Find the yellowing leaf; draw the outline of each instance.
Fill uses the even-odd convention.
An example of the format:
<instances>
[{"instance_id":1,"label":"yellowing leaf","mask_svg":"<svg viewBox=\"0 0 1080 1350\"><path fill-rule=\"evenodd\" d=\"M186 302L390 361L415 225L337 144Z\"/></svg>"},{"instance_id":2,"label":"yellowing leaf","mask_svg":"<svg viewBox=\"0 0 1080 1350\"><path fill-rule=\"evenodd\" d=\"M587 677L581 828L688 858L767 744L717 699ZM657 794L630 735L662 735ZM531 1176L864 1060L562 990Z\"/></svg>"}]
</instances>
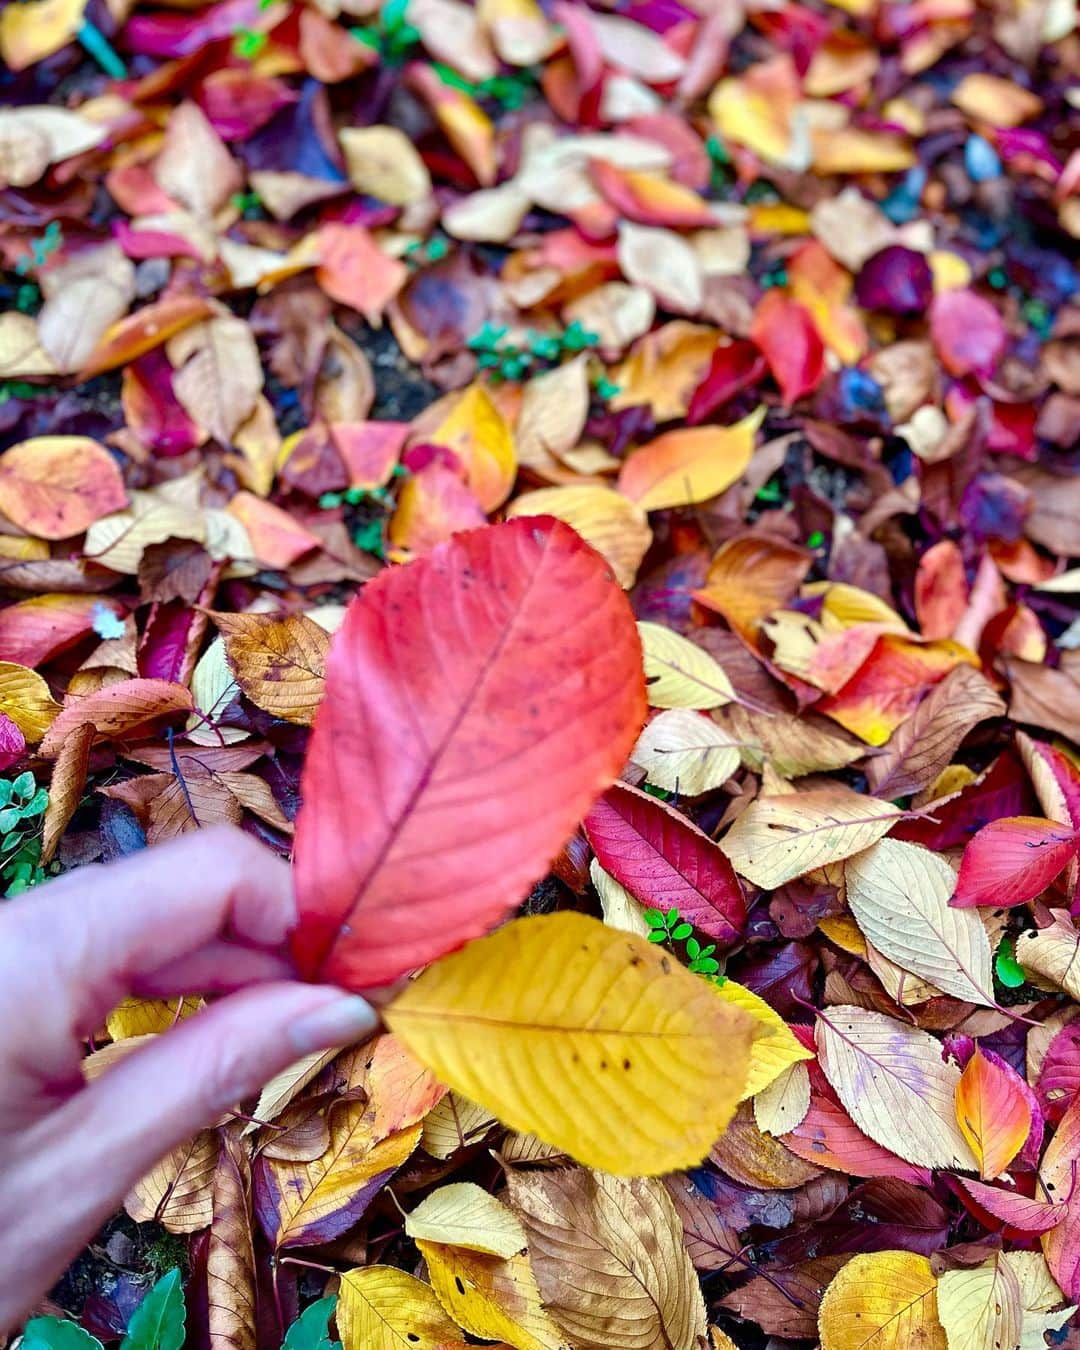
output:
<instances>
[{"instance_id":1,"label":"yellowing leaf","mask_svg":"<svg viewBox=\"0 0 1080 1350\"><path fill-rule=\"evenodd\" d=\"M741 754L739 745L710 719L691 709L673 708L658 714L643 731L631 755L633 762L645 769L648 781L670 791L677 791L688 796L696 796L722 786L741 764Z\"/></svg>"},{"instance_id":2,"label":"yellowing leaf","mask_svg":"<svg viewBox=\"0 0 1080 1350\"><path fill-rule=\"evenodd\" d=\"M715 659L700 647L663 625L640 621L637 626L642 643L647 697L651 706L663 708L711 709L728 703L735 697L734 690L727 676Z\"/></svg>"},{"instance_id":3,"label":"yellowing leaf","mask_svg":"<svg viewBox=\"0 0 1080 1350\"><path fill-rule=\"evenodd\" d=\"M608 1350L612 1347L663 1347L667 1350L697 1350L706 1329L705 1309L699 1285L684 1244L682 1222L662 1181L646 1178L627 1179L565 1167L556 1171L512 1172L508 1179L510 1197L528 1232L531 1261L544 1302L577 1350Z\"/></svg>"},{"instance_id":4,"label":"yellowing leaf","mask_svg":"<svg viewBox=\"0 0 1080 1350\"><path fill-rule=\"evenodd\" d=\"M459 1150L479 1141L495 1127L497 1122L487 1109L469 1101L458 1093L450 1092L425 1116L422 1127L421 1146L432 1158L447 1159Z\"/></svg>"},{"instance_id":5,"label":"yellowing leaf","mask_svg":"<svg viewBox=\"0 0 1080 1350\"><path fill-rule=\"evenodd\" d=\"M849 1115L863 1132L883 1147L918 1166L978 1170L977 1160L955 1121L954 1099L961 1072L954 1063L942 1059L942 1045L927 1032L885 1016L856 1006L838 1005L819 1015L816 1031L820 1065Z\"/></svg>"},{"instance_id":6,"label":"yellowing leaf","mask_svg":"<svg viewBox=\"0 0 1080 1350\"><path fill-rule=\"evenodd\" d=\"M0 713L14 722L29 743L36 743L41 740L60 711L60 707L52 698L49 687L43 678L34 671L16 663L0 661Z\"/></svg>"},{"instance_id":7,"label":"yellowing leaf","mask_svg":"<svg viewBox=\"0 0 1080 1350\"><path fill-rule=\"evenodd\" d=\"M1041 1252L1018 1251L1002 1253L1001 1260L1012 1269L1018 1280L1023 1315L1020 1345L1020 1350L1046 1350L1046 1332L1060 1330L1077 1311L1076 1307L1061 1307L1065 1302L1064 1295L1051 1274L1045 1258Z\"/></svg>"},{"instance_id":8,"label":"yellowing leaf","mask_svg":"<svg viewBox=\"0 0 1080 1350\"><path fill-rule=\"evenodd\" d=\"M901 813L897 806L855 792L837 783L825 787L782 795L760 797L743 811L720 844L737 871L762 888L773 889L824 865L841 861L869 847L885 834Z\"/></svg>"},{"instance_id":9,"label":"yellowing leaf","mask_svg":"<svg viewBox=\"0 0 1080 1350\"><path fill-rule=\"evenodd\" d=\"M640 507L609 487L589 483L535 490L516 497L505 512L507 518L535 515L550 515L565 522L608 561L620 585L627 589L634 584L640 564L652 542L652 533L645 513Z\"/></svg>"},{"instance_id":10,"label":"yellowing leaf","mask_svg":"<svg viewBox=\"0 0 1080 1350\"><path fill-rule=\"evenodd\" d=\"M1013 80L979 71L966 75L952 91L951 101L970 117L987 122L993 127L1002 128L1013 127L1035 116L1042 110L1043 104L1039 97Z\"/></svg>"},{"instance_id":11,"label":"yellowing leaf","mask_svg":"<svg viewBox=\"0 0 1080 1350\"><path fill-rule=\"evenodd\" d=\"M0 59L14 71L20 71L58 51L72 41L82 21L88 0L29 0L29 3L8 3L0 13Z\"/></svg>"},{"instance_id":12,"label":"yellowing leaf","mask_svg":"<svg viewBox=\"0 0 1080 1350\"><path fill-rule=\"evenodd\" d=\"M722 984L713 986L716 995L726 1003L740 1009L751 1016L757 1025L758 1033L750 1048L750 1063L740 1100L746 1100L764 1089L793 1063L814 1058L813 1054L793 1034L776 1011L759 995L730 979L726 979Z\"/></svg>"},{"instance_id":13,"label":"yellowing leaf","mask_svg":"<svg viewBox=\"0 0 1080 1350\"><path fill-rule=\"evenodd\" d=\"M431 180L426 166L410 139L398 128L382 125L360 127L346 127L338 134L350 182L360 192L394 205L406 206L421 201L431 193Z\"/></svg>"},{"instance_id":14,"label":"yellowing leaf","mask_svg":"<svg viewBox=\"0 0 1080 1350\"><path fill-rule=\"evenodd\" d=\"M598 895L605 924L620 931L629 932L642 937L648 937L650 926L644 916L644 907L625 887L606 871L595 857L590 862L589 873L590 879Z\"/></svg>"},{"instance_id":15,"label":"yellowing leaf","mask_svg":"<svg viewBox=\"0 0 1080 1350\"><path fill-rule=\"evenodd\" d=\"M819 1332L822 1350L946 1350L947 1340L937 1314L937 1281L928 1258L901 1250L856 1255L840 1270L827 1289L819 1310Z\"/></svg>"},{"instance_id":16,"label":"yellowing leaf","mask_svg":"<svg viewBox=\"0 0 1080 1350\"><path fill-rule=\"evenodd\" d=\"M618 480L618 490L647 511L690 505L714 498L739 479L748 467L753 453L756 434L764 418L762 407L730 427L702 426L668 432L634 451L625 461Z\"/></svg>"},{"instance_id":17,"label":"yellowing leaf","mask_svg":"<svg viewBox=\"0 0 1080 1350\"><path fill-rule=\"evenodd\" d=\"M191 418L208 434L225 446L230 446L235 434L255 411L263 383L263 374L252 330L244 320L231 316L216 317L184 329L168 341L168 356L174 367L173 388L177 399Z\"/></svg>"},{"instance_id":18,"label":"yellowing leaf","mask_svg":"<svg viewBox=\"0 0 1080 1350\"><path fill-rule=\"evenodd\" d=\"M156 1034L166 1031L179 1021L191 1016L201 1008L203 1000L195 998L165 1000L130 997L121 1001L106 1018L106 1026L112 1041L120 1041L131 1037Z\"/></svg>"},{"instance_id":19,"label":"yellowing leaf","mask_svg":"<svg viewBox=\"0 0 1080 1350\"><path fill-rule=\"evenodd\" d=\"M110 453L93 439L81 436L45 436L29 439L9 448L0 458L0 511L27 533L44 539L61 540L82 533L95 521L126 506L127 498L120 472Z\"/></svg>"},{"instance_id":20,"label":"yellowing leaf","mask_svg":"<svg viewBox=\"0 0 1080 1350\"><path fill-rule=\"evenodd\" d=\"M952 908L948 903L956 884L956 874L944 859L916 845L885 839L846 862L847 902L862 932L875 948L896 965L954 997L991 1007L995 1006L990 946L986 931L975 910Z\"/></svg>"},{"instance_id":21,"label":"yellowing leaf","mask_svg":"<svg viewBox=\"0 0 1080 1350\"><path fill-rule=\"evenodd\" d=\"M408 1214L405 1223L405 1233L415 1240L424 1240L507 1258L525 1250L527 1243L525 1231L513 1213L485 1190L474 1183L462 1182L440 1187Z\"/></svg>"},{"instance_id":22,"label":"yellowing leaf","mask_svg":"<svg viewBox=\"0 0 1080 1350\"><path fill-rule=\"evenodd\" d=\"M515 921L428 968L385 1009L386 1021L411 1052L453 1089L487 1107L514 1130L534 1134L587 1164L621 1174L654 1174L698 1163L730 1118L744 1087L753 1032L752 1020L718 1000L712 988L642 939L613 930L580 914L566 912Z\"/></svg>"},{"instance_id":23,"label":"yellowing leaf","mask_svg":"<svg viewBox=\"0 0 1080 1350\"><path fill-rule=\"evenodd\" d=\"M443 420L425 433L425 440L452 450L464 467L467 484L485 511L493 511L506 500L513 485L517 467L513 436L509 426L483 385L473 384L464 391Z\"/></svg>"},{"instance_id":24,"label":"yellowing leaf","mask_svg":"<svg viewBox=\"0 0 1080 1350\"><path fill-rule=\"evenodd\" d=\"M305 615L241 614L215 613L213 617L224 637L226 654L241 688L256 706L276 716L300 725L310 726L324 691L326 654L329 648L329 636L319 625Z\"/></svg>"},{"instance_id":25,"label":"yellowing leaf","mask_svg":"<svg viewBox=\"0 0 1080 1350\"><path fill-rule=\"evenodd\" d=\"M796 1128L803 1121L810 1107L811 1095L808 1071L804 1063L797 1062L790 1065L753 1099L754 1116L758 1129L764 1133L780 1136Z\"/></svg>"},{"instance_id":26,"label":"yellowing leaf","mask_svg":"<svg viewBox=\"0 0 1080 1350\"><path fill-rule=\"evenodd\" d=\"M519 463L548 478L557 467L555 461L565 456L578 445L588 416L590 394L587 363L587 358L581 356L531 379L525 386L514 432Z\"/></svg>"},{"instance_id":27,"label":"yellowing leaf","mask_svg":"<svg viewBox=\"0 0 1080 1350\"><path fill-rule=\"evenodd\" d=\"M760 712L733 703L720 710L714 710L712 720L732 743L738 745L743 764L760 774L767 765L781 777L789 779L846 767L865 755L865 746L841 730L810 714L799 716L793 714Z\"/></svg>"},{"instance_id":28,"label":"yellowing leaf","mask_svg":"<svg viewBox=\"0 0 1080 1350\"><path fill-rule=\"evenodd\" d=\"M341 1277L336 1316L344 1350L454 1350L465 1346L458 1329L446 1314L430 1286L403 1271L391 1267L375 1265L349 1271Z\"/></svg>"},{"instance_id":29,"label":"yellowing leaf","mask_svg":"<svg viewBox=\"0 0 1080 1350\"><path fill-rule=\"evenodd\" d=\"M506 1259L418 1239L417 1247L426 1260L433 1288L440 1302L457 1324L472 1335L487 1340L498 1340L518 1350L570 1350L569 1344L542 1305L540 1293L527 1256L523 1254Z\"/></svg>"},{"instance_id":30,"label":"yellowing leaf","mask_svg":"<svg viewBox=\"0 0 1080 1350\"><path fill-rule=\"evenodd\" d=\"M945 1331L949 1350L994 1350L1020 1346L1024 1313L1017 1276L1009 1264L998 1254L977 1268L945 1271L939 1278L937 1293L939 1319Z\"/></svg>"},{"instance_id":31,"label":"yellowing leaf","mask_svg":"<svg viewBox=\"0 0 1080 1350\"><path fill-rule=\"evenodd\" d=\"M194 1233L209 1226L213 1215L213 1183L218 1154L218 1140L214 1131L204 1130L172 1150L154 1166L152 1170L135 1185L124 1200L124 1209L136 1223L155 1221L174 1234ZM135 1049L138 1041L127 1042Z\"/></svg>"}]
</instances>

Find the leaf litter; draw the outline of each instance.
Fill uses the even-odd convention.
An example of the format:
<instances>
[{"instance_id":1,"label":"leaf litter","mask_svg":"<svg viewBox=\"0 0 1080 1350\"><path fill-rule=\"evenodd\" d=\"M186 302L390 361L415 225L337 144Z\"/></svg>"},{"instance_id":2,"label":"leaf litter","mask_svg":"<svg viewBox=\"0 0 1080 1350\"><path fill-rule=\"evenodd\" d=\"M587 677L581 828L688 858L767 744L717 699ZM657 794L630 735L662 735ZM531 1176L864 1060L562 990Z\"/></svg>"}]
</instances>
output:
<instances>
[{"instance_id":1,"label":"leaf litter","mask_svg":"<svg viewBox=\"0 0 1080 1350\"><path fill-rule=\"evenodd\" d=\"M387 1029L367 1045L299 1062L232 1117L161 1160L104 1234L108 1279L87 1251L26 1329L24 1344L237 1347L621 1347L1036 1348L1066 1343L1080 1294L1078 876L1080 869L1078 430L1080 426L1078 39L1073 5L585 3L581 0L230 0L171 8L123 0L21 0L0 12L0 567L0 879L13 896L60 872L227 820L296 859L299 969L365 992L422 972L383 1004ZM91 1075L199 1007L127 999L87 1048Z\"/></svg>"}]
</instances>

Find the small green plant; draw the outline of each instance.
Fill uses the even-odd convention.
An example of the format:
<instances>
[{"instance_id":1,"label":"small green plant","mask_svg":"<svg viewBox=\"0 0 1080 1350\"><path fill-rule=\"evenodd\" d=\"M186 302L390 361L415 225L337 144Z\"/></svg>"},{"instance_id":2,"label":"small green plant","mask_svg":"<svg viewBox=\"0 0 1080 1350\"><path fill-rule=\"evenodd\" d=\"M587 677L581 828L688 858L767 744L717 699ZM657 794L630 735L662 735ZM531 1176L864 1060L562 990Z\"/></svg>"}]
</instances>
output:
<instances>
[{"instance_id":1,"label":"small green plant","mask_svg":"<svg viewBox=\"0 0 1080 1350\"><path fill-rule=\"evenodd\" d=\"M231 205L247 219L256 218L262 214L262 201L258 193L252 189L246 192L234 194L230 200Z\"/></svg>"},{"instance_id":2,"label":"small green plant","mask_svg":"<svg viewBox=\"0 0 1080 1350\"><path fill-rule=\"evenodd\" d=\"M450 243L446 238L440 235L436 235L426 241L415 240L405 248L405 256L407 263L415 265L437 263L447 256L450 250Z\"/></svg>"},{"instance_id":3,"label":"small green plant","mask_svg":"<svg viewBox=\"0 0 1080 1350\"><path fill-rule=\"evenodd\" d=\"M41 822L48 803L47 789L37 787L33 774L27 771L12 779L0 779L0 876L6 884L5 896L19 895L44 880L47 874L41 863Z\"/></svg>"},{"instance_id":4,"label":"small green plant","mask_svg":"<svg viewBox=\"0 0 1080 1350\"><path fill-rule=\"evenodd\" d=\"M127 1332L120 1344L120 1350L183 1350L186 1334L186 1307L179 1268L174 1268L155 1283L132 1315ZM31 1319L25 1327L21 1344L24 1350L103 1350L101 1342L73 1321L50 1316Z\"/></svg>"},{"instance_id":5,"label":"small green plant","mask_svg":"<svg viewBox=\"0 0 1080 1350\"><path fill-rule=\"evenodd\" d=\"M22 380L6 380L0 382L0 407L12 399L28 400L40 398L55 392L50 386L38 386Z\"/></svg>"},{"instance_id":6,"label":"small green plant","mask_svg":"<svg viewBox=\"0 0 1080 1350\"><path fill-rule=\"evenodd\" d=\"M469 81L452 68L441 63L434 63L434 69L443 83L467 94L477 100L489 99L508 111L513 111L522 107L537 85L537 73L531 67L506 75L497 75L478 82Z\"/></svg>"},{"instance_id":7,"label":"small green plant","mask_svg":"<svg viewBox=\"0 0 1080 1350\"><path fill-rule=\"evenodd\" d=\"M289 1326L281 1350L341 1350L341 1342L330 1340L329 1329L329 1320L336 1307L337 1295L329 1295L314 1302Z\"/></svg>"},{"instance_id":8,"label":"small green plant","mask_svg":"<svg viewBox=\"0 0 1080 1350\"><path fill-rule=\"evenodd\" d=\"M233 41L233 54L243 60L254 60L268 43L268 37L266 33L243 27L236 31Z\"/></svg>"},{"instance_id":9,"label":"small green plant","mask_svg":"<svg viewBox=\"0 0 1080 1350\"><path fill-rule=\"evenodd\" d=\"M409 0L386 0L375 25L368 27L353 27L349 31L354 38L377 51L383 63L393 65L401 63L409 53L420 41L420 31L406 20Z\"/></svg>"},{"instance_id":10,"label":"small green plant","mask_svg":"<svg viewBox=\"0 0 1080 1350\"><path fill-rule=\"evenodd\" d=\"M599 336L584 329L580 321L576 320L560 333L538 333L528 329L521 341L510 339L508 327L487 323L467 341L468 347L476 353L479 367L490 371L497 378L509 380L522 379L533 367L552 368L566 354L576 354L599 346Z\"/></svg>"},{"instance_id":11,"label":"small green plant","mask_svg":"<svg viewBox=\"0 0 1080 1350\"><path fill-rule=\"evenodd\" d=\"M63 233L59 221L51 221L42 236L29 240L31 255L20 257L15 266L16 273L21 276L27 276L31 270L41 268L52 254L56 252L63 244Z\"/></svg>"},{"instance_id":12,"label":"small green plant","mask_svg":"<svg viewBox=\"0 0 1080 1350\"><path fill-rule=\"evenodd\" d=\"M713 956L717 945L711 944L703 947L693 935L693 926L681 917L677 908L673 907L665 911L646 909L643 914L650 927L648 941L655 943L667 943L673 947L684 942L688 968L692 972L713 978L722 984L724 977L719 975L719 963Z\"/></svg>"}]
</instances>

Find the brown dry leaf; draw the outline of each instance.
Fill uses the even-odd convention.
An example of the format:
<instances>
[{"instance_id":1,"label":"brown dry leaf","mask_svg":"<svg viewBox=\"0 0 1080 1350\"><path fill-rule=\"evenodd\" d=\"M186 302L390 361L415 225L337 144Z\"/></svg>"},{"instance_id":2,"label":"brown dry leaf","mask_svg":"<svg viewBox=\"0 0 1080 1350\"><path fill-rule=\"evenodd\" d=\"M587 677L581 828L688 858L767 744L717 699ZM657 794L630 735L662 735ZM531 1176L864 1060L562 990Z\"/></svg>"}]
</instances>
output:
<instances>
[{"instance_id":1,"label":"brown dry leaf","mask_svg":"<svg viewBox=\"0 0 1080 1350\"><path fill-rule=\"evenodd\" d=\"M164 842L201 828L221 824L238 825L242 818L242 805L219 777L197 762L192 762L182 774L172 776L164 788L149 803L146 829L148 842L152 844Z\"/></svg>"},{"instance_id":2,"label":"brown dry leaf","mask_svg":"<svg viewBox=\"0 0 1080 1350\"><path fill-rule=\"evenodd\" d=\"M727 1226L717 1206L711 1203L696 1187L689 1175L678 1173L664 1178L664 1184L672 1200L683 1227L685 1248L696 1270L703 1271L726 1269L742 1248L737 1229Z\"/></svg>"},{"instance_id":3,"label":"brown dry leaf","mask_svg":"<svg viewBox=\"0 0 1080 1350\"><path fill-rule=\"evenodd\" d=\"M337 1055L337 1050L313 1052L295 1062L273 1078L263 1088L253 1113L253 1120L245 1126L243 1133L247 1134L259 1127L255 1122L272 1123L290 1103Z\"/></svg>"},{"instance_id":4,"label":"brown dry leaf","mask_svg":"<svg viewBox=\"0 0 1080 1350\"><path fill-rule=\"evenodd\" d=\"M263 372L250 326L238 317L213 317L185 329L169 340L167 347L169 359L174 367L173 387L176 397L190 417L211 436L226 446L231 445L234 435L255 410L263 384Z\"/></svg>"},{"instance_id":5,"label":"brown dry leaf","mask_svg":"<svg viewBox=\"0 0 1080 1350\"><path fill-rule=\"evenodd\" d=\"M225 639L226 654L241 688L257 707L293 723L310 726L324 690L326 657L330 640L326 632L306 615L234 614L216 612L211 616Z\"/></svg>"},{"instance_id":6,"label":"brown dry leaf","mask_svg":"<svg viewBox=\"0 0 1080 1350\"><path fill-rule=\"evenodd\" d=\"M820 1175L820 1168L793 1153L780 1141L763 1132L756 1122L752 1101L743 1101L728 1128L714 1145L709 1157L738 1184L754 1189L795 1189Z\"/></svg>"},{"instance_id":7,"label":"brown dry leaf","mask_svg":"<svg viewBox=\"0 0 1080 1350\"><path fill-rule=\"evenodd\" d=\"M736 632L753 644L763 618L784 605L796 594L813 561L812 555L806 550L768 536L748 534L731 540L719 549L712 561L703 586L694 592L695 600L722 615Z\"/></svg>"},{"instance_id":8,"label":"brown dry leaf","mask_svg":"<svg viewBox=\"0 0 1080 1350\"><path fill-rule=\"evenodd\" d=\"M578 445L588 416L590 394L586 358L579 357L532 379L525 385L520 411L514 429L518 463L524 467L531 468L544 476L552 457L561 458Z\"/></svg>"},{"instance_id":9,"label":"brown dry leaf","mask_svg":"<svg viewBox=\"0 0 1080 1350\"><path fill-rule=\"evenodd\" d=\"M578 1350L647 1350L662 1344L673 1350L695 1350L706 1331L705 1310L695 1272L683 1244L682 1224L663 1183L656 1179L620 1178L576 1168L546 1172L512 1172L508 1178L510 1201L526 1226L533 1269L546 1306Z\"/></svg>"},{"instance_id":10,"label":"brown dry leaf","mask_svg":"<svg viewBox=\"0 0 1080 1350\"><path fill-rule=\"evenodd\" d=\"M90 752L95 735L92 725L82 725L74 729L65 739L55 763L49 789L49 798L44 815L42 829L41 862L45 865L52 861L62 836L77 808L85 786Z\"/></svg>"},{"instance_id":11,"label":"brown dry leaf","mask_svg":"<svg viewBox=\"0 0 1080 1350\"><path fill-rule=\"evenodd\" d=\"M46 301L38 316L37 325L41 347L60 372L69 373L77 372L88 362L109 327L124 316L135 295L135 267L115 242L82 252L43 274L41 284Z\"/></svg>"},{"instance_id":12,"label":"brown dry leaf","mask_svg":"<svg viewBox=\"0 0 1080 1350\"><path fill-rule=\"evenodd\" d=\"M763 888L773 889L825 865L844 860L878 842L902 813L895 805L853 791L837 782L827 786L783 795L760 797L742 813L719 845L739 873Z\"/></svg>"},{"instance_id":13,"label":"brown dry leaf","mask_svg":"<svg viewBox=\"0 0 1080 1350\"><path fill-rule=\"evenodd\" d=\"M915 711L895 732L879 753L868 760L866 768L867 781L875 795L891 798L914 794L928 786L949 763L967 733L984 720L1005 715L1005 705L985 677L970 666L961 665L949 673L944 680L934 687Z\"/></svg>"},{"instance_id":14,"label":"brown dry leaf","mask_svg":"<svg viewBox=\"0 0 1080 1350\"><path fill-rule=\"evenodd\" d=\"M567 523L607 560L621 586L628 588L634 584L640 564L652 542L652 534L645 511L613 489L602 485L582 484L536 490L520 495L511 502L505 514L509 518L534 515L550 515Z\"/></svg>"},{"instance_id":15,"label":"brown dry leaf","mask_svg":"<svg viewBox=\"0 0 1080 1350\"><path fill-rule=\"evenodd\" d=\"M758 1275L721 1299L721 1306L758 1325L769 1335L788 1340L815 1340L818 1334L817 1317L822 1298L828 1285L838 1272L850 1259L848 1253L815 1258L768 1277Z\"/></svg>"},{"instance_id":16,"label":"brown dry leaf","mask_svg":"<svg viewBox=\"0 0 1080 1350\"><path fill-rule=\"evenodd\" d=\"M398 128L381 125L362 127L346 127L338 134L350 181L357 191L395 205L406 206L424 200L431 192L431 180L426 166L409 138Z\"/></svg>"},{"instance_id":17,"label":"brown dry leaf","mask_svg":"<svg viewBox=\"0 0 1080 1350\"><path fill-rule=\"evenodd\" d=\"M234 194L244 189L243 174L200 107L195 102L184 102L172 110L167 121L164 146L153 166L154 178L166 195L185 206L197 216L209 219Z\"/></svg>"},{"instance_id":18,"label":"brown dry leaf","mask_svg":"<svg viewBox=\"0 0 1080 1350\"><path fill-rule=\"evenodd\" d=\"M432 1157L443 1161L465 1147L481 1142L497 1125L497 1121L487 1110L455 1092L449 1092L424 1118L420 1146Z\"/></svg>"},{"instance_id":19,"label":"brown dry leaf","mask_svg":"<svg viewBox=\"0 0 1080 1350\"><path fill-rule=\"evenodd\" d=\"M221 1146L213 1181L212 1204L213 1214L206 1260L208 1331L212 1350L254 1350L257 1343L257 1301L255 1259L252 1233L249 1160L246 1150L233 1133L221 1132Z\"/></svg>"},{"instance_id":20,"label":"brown dry leaf","mask_svg":"<svg viewBox=\"0 0 1080 1350\"><path fill-rule=\"evenodd\" d=\"M649 291L663 308L676 313L695 315L702 309L705 297L705 277L701 261L692 246L675 231L623 221L619 228L618 261L626 281Z\"/></svg>"},{"instance_id":21,"label":"brown dry leaf","mask_svg":"<svg viewBox=\"0 0 1080 1350\"><path fill-rule=\"evenodd\" d=\"M1075 652L1065 653L1059 669L1014 658L1006 658L1004 664L1011 687L1009 714L1014 720L1059 732L1071 740L1080 743L1080 683L1075 672L1080 665Z\"/></svg>"},{"instance_id":22,"label":"brown dry leaf","mask_svg":"<svg viewBox=\"0 0 1080 1350\"><path fill-rule=\"evenodd\" d=\"M865 755L865 746L847 733L822 719L806 714L800 717L792 714L762 712L731 702L725 707L713 710L710 717L730 743L737 745L744 765L760 774L766 765L783 778L788 779L845 768Z\"/></svg>"},{"instance_id":23,"label":"brown dry leaf","mask_svg":"<svg viewBox=\"0 0 1080 1350\"><path fill-rule=\"evenodd\" d=\"M563 314L568 324L576 321L599 338L599 351L607 359L614 359L633 341L649 331L655 316L656 302L647 288L613 280L588 292L565 307Z\"/></svg>"},{"instance_id":24,"label":"brown dry leaf","mask_svg":"<svg viewBox=\"0 0 1080 1350\"><path fill-rule=\"evenodd\" d=\"M270 826L291 835L294 828L293 823L284 813L265 779L255 774L229 771L219 771L216 776L220 782L236 799L242 807Z\"/></svg>"},{"instance_id":25,"label":"brown dry leaf","mask_svg":"<svg viewBox=\"0 0 1080 1350\"><path fill-rule=\"evenodd\" d=\"M124 1200L124 1209L137 1224L155 1220L168 1231L177 1234L193 1233L209 1226L212 1222L214 1182L219 1149L217 1133L205 1130L172 1150L143 1178L132 1189ZM135 1048L137 1041L121 1043Z\"/></svg>"},{"instance_id":26,"label":"brown dry leaf","mask_svg":"<svg viewBox=\"0 0 1080 1350\"><path fill-rule=\"evenodd\" d=\"M130 679L108 686L93 694L67 702L50 727L41 747L41 754L49 759L58 756L68 735L78 727L88 723L95 728L96 739L135 738L140 729L159 718L169 717L193 711L192 694L180 684L161 679Z\"/></svg>"}]
</instances>

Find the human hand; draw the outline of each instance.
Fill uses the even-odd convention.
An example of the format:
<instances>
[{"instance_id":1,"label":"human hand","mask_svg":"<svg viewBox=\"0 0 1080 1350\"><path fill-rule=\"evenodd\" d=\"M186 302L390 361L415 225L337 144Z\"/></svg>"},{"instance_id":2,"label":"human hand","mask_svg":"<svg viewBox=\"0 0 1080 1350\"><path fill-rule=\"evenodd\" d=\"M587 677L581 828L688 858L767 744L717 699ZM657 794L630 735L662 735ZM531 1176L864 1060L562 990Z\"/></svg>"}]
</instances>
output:
<instances>
[{"instance_id":1,"label":"human hand","mask_svg":"<svg viewBox=\"0 0 1080 1350\"><path fill-rule=\"evenodd\" d=\"M255 1092L271 1077L305 1054L358 1040L374 1032L378 1017L364 1000L333 988L296 983L284 943L296 917L288 866L239 830L215 827L106 866L89 866L0 905L0 1331L14 1326L119 1205L123 1196L168 1151ZM191 994L228 994L127 1057L89 1085L83 1079L84 1042L126 995L166 999Z\"/></svg>"}]
</instances>

